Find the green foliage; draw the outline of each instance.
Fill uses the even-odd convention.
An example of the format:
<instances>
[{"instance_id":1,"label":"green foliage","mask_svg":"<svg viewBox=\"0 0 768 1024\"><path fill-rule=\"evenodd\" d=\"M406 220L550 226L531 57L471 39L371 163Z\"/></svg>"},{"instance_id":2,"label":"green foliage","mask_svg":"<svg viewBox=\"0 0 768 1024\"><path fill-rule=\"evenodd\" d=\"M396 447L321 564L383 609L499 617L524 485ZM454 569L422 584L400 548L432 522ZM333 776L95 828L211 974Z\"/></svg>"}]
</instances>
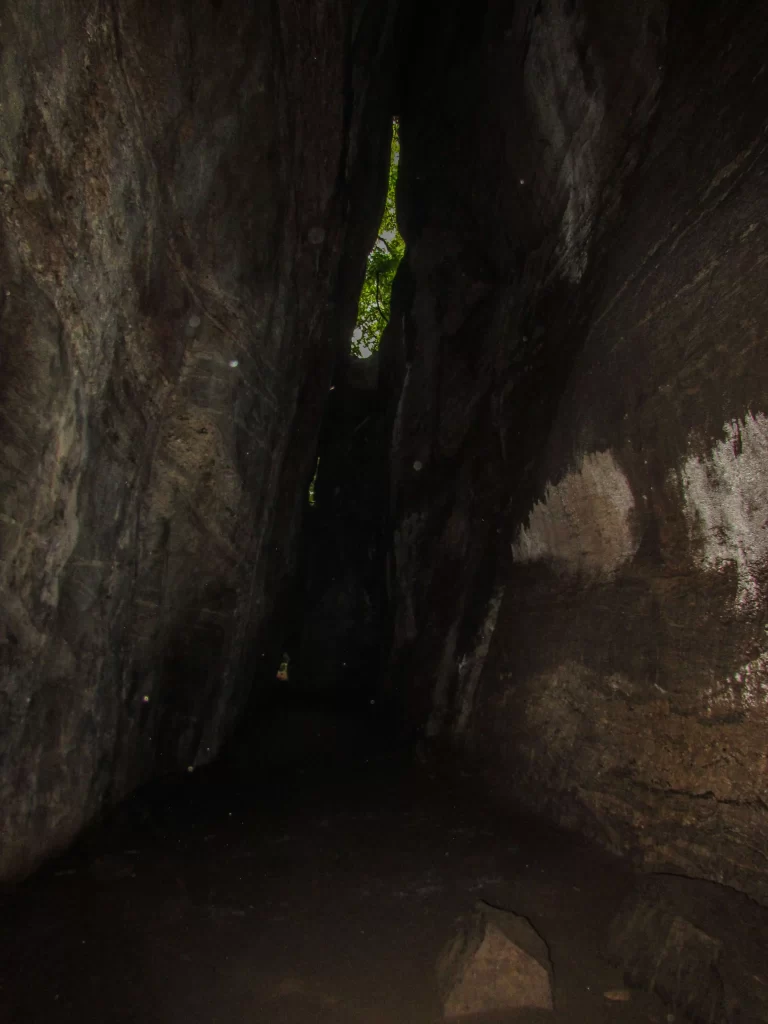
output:
<instances>
[{"instance_id":1,"label":"green foliage","mask_svg":"<svg viewBox=\"0 0 768 1024\"><path fill-rule=\"evenodd\" d=\"M315 506L315 490L317 477L319 469L319 457L317 461L314 475L310 484L308 498L310 506Z\"/></svg>"},{"instance_id":2,"label":"green foliage","mask_svg":"<svg viewBox=\"0 0 768 1024\"><path fill-rule=\"evenodd\" d=\"M351 354L360 357L365 357L378 350L382 334L390 316L392 283L398 266L405 252L405 243L398 229L396 216L395 197L400 151L398 122L394 120L393 126L387 196L383 217L379 228L377 240L368 257L365 278L359 302L357 322L351 343Z\"/></svg>"}]
</instances>

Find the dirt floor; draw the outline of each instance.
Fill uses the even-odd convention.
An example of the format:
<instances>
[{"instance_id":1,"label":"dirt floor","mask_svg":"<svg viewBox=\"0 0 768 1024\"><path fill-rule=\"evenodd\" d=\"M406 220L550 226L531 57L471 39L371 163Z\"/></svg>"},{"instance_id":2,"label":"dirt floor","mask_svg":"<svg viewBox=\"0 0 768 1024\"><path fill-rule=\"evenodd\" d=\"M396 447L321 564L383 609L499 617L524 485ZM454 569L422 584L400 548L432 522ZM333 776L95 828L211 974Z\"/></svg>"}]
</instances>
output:
<instances>
[{"instance_id":1,"label":"dirt floor","mask_svg":"<svg viewBox=\"0 0 768 1024\"><path fill-rule=\"evenodd\" d=\"M457 918L481 899L526 915L548 943L556 974L556 1012L474 1017L474 1021L548 1021L572 1024L663 1024L672 1019L653 997L636 991L626 1003L605 999L605 991L623 988L620 973L602 958L599 948L610 919L632 878L621 864L566 836L536 823L493 813L478 800L470 782L400 753L365 762L311 757L300 767L262 765L258 785L222 766L198 771L178 783L155 787L135 797L67 854L4 897L0 913L0 1021L15 1024L236 1024L431 1024L442 1019L435 977L436 958L455 932Z\"/></svg>"}]
</instances>

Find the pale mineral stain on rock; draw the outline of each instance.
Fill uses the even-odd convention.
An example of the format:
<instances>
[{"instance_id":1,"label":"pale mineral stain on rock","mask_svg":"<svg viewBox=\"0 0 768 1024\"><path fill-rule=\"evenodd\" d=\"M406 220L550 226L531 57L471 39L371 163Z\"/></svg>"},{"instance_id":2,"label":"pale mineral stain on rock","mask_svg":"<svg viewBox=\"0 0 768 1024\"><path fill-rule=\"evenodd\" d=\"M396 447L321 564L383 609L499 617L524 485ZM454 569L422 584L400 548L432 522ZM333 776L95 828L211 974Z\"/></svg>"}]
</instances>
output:
<instances>
[{"instance_id":1,"label":"pale mineral stain on rock","mask_svg":"<svg viewBox=\"0 0 768 1024\"><path fill-rule=\"evenodd\" d=\"M736 569L738 586L735 602L738 609L747 610L755 606L760 596L758 577L768 561L768 471L768 418L761 412L746 414L743 420L735 420L723 426L724 439L715 443L707 455L691 454L680 468L678 477L683 493L683 511L697 562L703 570L725 571L732 566Z\"/></svg>"},{"instance_id":2,"label":"pale mineral stain on rock","mask_svg":"<svg viewBox=\"0 0 768 1024\"><path fill-rule=\"evenodd\" d=\"M566 571L600 576L611 575L634 555L638 545L632 526L632 515L635 503L629 483L610 450L585 455L577 469L567 474L557 484L547 483L543 499L535 504L525 525L520 528L512 549L515 562L526 563L550 560L560 564Z\"/></svg>"}]
</instances>

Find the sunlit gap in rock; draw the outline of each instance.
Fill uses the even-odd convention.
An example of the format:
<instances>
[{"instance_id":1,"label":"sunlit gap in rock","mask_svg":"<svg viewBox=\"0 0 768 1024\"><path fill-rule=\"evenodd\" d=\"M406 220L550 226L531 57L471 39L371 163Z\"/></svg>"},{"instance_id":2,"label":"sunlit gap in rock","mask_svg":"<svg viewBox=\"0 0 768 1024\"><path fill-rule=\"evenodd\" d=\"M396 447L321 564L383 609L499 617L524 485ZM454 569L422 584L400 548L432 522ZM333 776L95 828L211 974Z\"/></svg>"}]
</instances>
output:
<instances>
[{"instance_id":1,"label":"sunlit gap in rock","mask_svg":"<svg viewBox=\"0 0 768 1024\"><path fill-rule=\"evenodd\" d=\"M398 229L396 207L396 191L400 152L398 119L394 119L393 123L387 191L384 210L374 246L368 256L365 277L358 305L357 321L351 340L351 352L354 357L367 358L378 350L383 332L389 321L392 287L397 270L405 252L405 243Z\"/></svg>"}]
</instances>

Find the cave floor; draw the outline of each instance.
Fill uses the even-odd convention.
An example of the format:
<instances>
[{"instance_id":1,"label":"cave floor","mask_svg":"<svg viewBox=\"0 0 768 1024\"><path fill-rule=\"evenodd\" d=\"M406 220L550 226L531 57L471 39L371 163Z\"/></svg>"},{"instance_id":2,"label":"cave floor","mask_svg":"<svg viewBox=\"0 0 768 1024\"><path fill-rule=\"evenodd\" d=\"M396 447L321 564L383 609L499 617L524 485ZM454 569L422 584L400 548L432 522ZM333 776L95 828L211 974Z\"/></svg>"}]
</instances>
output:
<instances>
[{"instance_id":1,"label":"cave floor","mask_svg":"<svg viewBox=\"0 0 768 1024\"><path fill-rule=\"evenodd\" d=\"M146 790L68 852L3 898L0 929L0 1019L18 1024L141 1022L145 1024L332 1024L419 1024L441 1020L434 967L439 951L455 932L455 920L480 898L527 915L548 942L556 970L555 1014L527 1012L471 1018L476 1021L549 1021L576 1024L667 1022L667 1014L653 996L633 991L629 1002L606 1000L604 992L622 988L622 976L599 955L600 942L631 877L622 865L573 839L526 819L499 816L474 797L471 784L398 755L377 762L263 772L258 786L247 786L222 769L205 769L177 784Z\"/></svg>"}]
</instances>

